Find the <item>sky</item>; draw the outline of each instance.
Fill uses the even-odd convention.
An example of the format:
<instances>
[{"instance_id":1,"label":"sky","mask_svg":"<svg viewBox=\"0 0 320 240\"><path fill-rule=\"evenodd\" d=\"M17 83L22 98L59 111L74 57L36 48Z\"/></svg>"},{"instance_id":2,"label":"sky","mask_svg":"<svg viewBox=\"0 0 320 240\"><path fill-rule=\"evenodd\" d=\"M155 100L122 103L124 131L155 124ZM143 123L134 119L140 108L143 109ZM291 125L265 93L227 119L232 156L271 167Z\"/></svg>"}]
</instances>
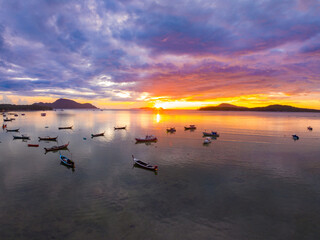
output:
<instances>
[{"instance_id":1,"label":"sky","mask_svg":"<svg viewBox=\"0 0 320 240\"><path fill-rule=\"evenodd\" d=\"M0 103L28 104L41 101L50 102L62 97L82 102L89 102L103 108L133 108L137 107L194 108L209 105L216 105L224 102L249 107L282 104L320 109L320 0L160 0L156 1L118 0L0 0Z\"/></svg>"}]
</instances>

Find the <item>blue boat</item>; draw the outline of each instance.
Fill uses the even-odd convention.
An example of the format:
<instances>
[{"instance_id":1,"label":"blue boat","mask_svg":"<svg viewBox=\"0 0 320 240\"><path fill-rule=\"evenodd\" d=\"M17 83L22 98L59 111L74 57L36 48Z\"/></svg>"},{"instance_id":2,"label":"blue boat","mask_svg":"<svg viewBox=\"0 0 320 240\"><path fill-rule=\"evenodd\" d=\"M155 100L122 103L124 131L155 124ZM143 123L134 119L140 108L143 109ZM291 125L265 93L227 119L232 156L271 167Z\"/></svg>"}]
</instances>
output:
<instances>
[{"instance_id":1,"label":"blue boat","mask_svg":"<svg viewBox=\"0 0 320 240\"><path fill-rule=\"evenodd\" d=\"M70 159L65 156L64 156L60 154L60 157L61 163L69 167L74 168L75 166L74 162Z\"/></svg>"},{"instance_id":2,"label":"blue boat","mask_svg":"<svg viewBox=\"0 0 320 240\"><path fill-rule=\"evenodd\" d=\"M203 136L219 137L219 134L216 132L211 131L210 133L206 132L203 132Z\"/></svg>"},{"instance_id":3,"label":"blue boat","mask_svg":"<svg viewBox=\"0 0 320 240\"><path fill-rule=\"evenodd\" d=\"M295 140L299 140L299 136L295 135L292 135L293 139Z\"/></svg>"}]
</instances>

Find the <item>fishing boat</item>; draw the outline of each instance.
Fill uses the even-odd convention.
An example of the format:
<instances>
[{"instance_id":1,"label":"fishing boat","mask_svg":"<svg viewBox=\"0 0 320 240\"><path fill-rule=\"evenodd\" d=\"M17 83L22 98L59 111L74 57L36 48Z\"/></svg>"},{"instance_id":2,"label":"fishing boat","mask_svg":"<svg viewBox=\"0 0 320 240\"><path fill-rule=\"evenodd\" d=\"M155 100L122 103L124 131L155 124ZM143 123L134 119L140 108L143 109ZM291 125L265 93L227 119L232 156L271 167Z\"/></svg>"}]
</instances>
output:
<instances>
[{"instance_id":1,"label":"fishing boat","mask_svg":"<svg viewBox=\"0 0 320 240\"><path fill-rule=\"evenodd\" d=\"M58 137L59 136L55 137L51 137L47 136L48 137L38 137L39 141L56 141Z\"/></svg>"},{"instance_id":2,"label":"fishing boat","mask_svg":"<svg viewBox=\"0 0 320 240\"><path fill-rule=\"evenodd\" d=\"M153 142L157 141L157 138L153 135L146 135L146 137L144 138L136 138L134 139L138 142Z\"/></svg>"},{"instance_id":3,"label":"fishing boat","mask_svg":"<svg viewBox=\"0 0 320 240\"><path fill-rule=\"evenodd\" d=\"M299 136L295 135L292 135L293 139L295 140L299 140Z\"/></svg>"},{"instance_id":4,"label":"fishing boat","mask_svg":"<svg viewBox=\"0 0 320 240\"><path fill-rule=\"evenodd\" d=\"M156 165L154 166L144 162L134 157L134 155L132 155L133 160L136 165L137 163L137 165L150 170L156 171L158 170L158 166Z\"/></svg>"},{"instance_id":5,"label":"fishing boat","mask_svg":"<svg viewBox=\"0 0 320 240\"><path fill-rule=\"evenodd\" d=\"M219 137L219 134L216 132L210 131L212 132L207 133L209 132L203 132L203 136Z\"/></svg>"},{"instance_id":6,"label":"fishing boat","mask_svg":"<svg viewBox=\"0 0 320 240\"><path fill-rule=\"evenodd\" d=\"M189 125L188 127L186 126L184 127L186 131L187 130L195 130L196 128L196 126L194 125Z\"/></svg>"},{"instance_id":7,"label":"fishing boat","mask_svg":"<svg viewBox=\"0 0 320 240\"><path fill-rule=\"evenodd\" d=\"M28 147L39 147L39 144L28 144Z\"/></svg>"},{"instance_id":8,"label":"fishing boat","mask_svg":"<svg viewBox=\"0 0 320 240\"><path fill-rule=\"evenodd\" d=\"M311 131L314 129L310 126L306 128L310 131Z\"/></svg>"},{"instance_id":9,"label":"fishing boat","mask_svg":"<svg viewBox=\"0 0 320 240\"><path fill-rule=\"evenodd\" d=\"M6 129L7 132L19 132L19 128L17 129Z\"/></svg>"},{"instance_id":10,"label":"fishing boat","mask_svg":"<svg viewBox=\"0 0 320 240\"><path fill-rule=\"evenodd\" d=\"M126 126L122 126L124 127L114 127L114 130L119 130L126 129Z\"/></svg>"},{"instance_id":11,"label":"fishing boat","mask_svg":"<svg viewBox=\"0 0 320 240\"><path fill-rule=\"evenodd\" d=\"M69 126L71 127L58 127L59 130L68 129L72 129L73 126Z\"/></svg>"},{"instance_id":12,"label":"fishing boat","mask_svg":"<svg viewBox=\"0 0 320 240\"><path fill-rule=\"evenodd\" d=\"M69 143L69 142L66 144L58 146L54 146L50 148L44 148L46 152L51 151L55 151L65 149L68 147Z\"/></svg>"},{"instance_id":13,"label":"fishing boat","mask_svg":"<svg viewBox=\"0 0 320 240\"><path fill-rule=\"evenodd\" d=\"M92 139L94 137L104 136L105 132L97 134L91 134Z\"/></svg>"},{"instance_id":14,"label":"fishing boat","mask_svg":"<svg viewBox=\"0 0 320 240\"><path fill-rule=\"evenodd\" d=\"M13 136L13 139L30 139L30 137L25 135L20 135L22 136Z\"/></svg>"},{"instance_id":15,"label":"fishing boat","mask_svg":"<svg viewBox=\"0 0 320 240\"><path fill-rule=\"evenodd\" d=\"M41 113L41 116L45 117L46 115L46 113Z\"/></svg>"},{"instance_id":16,"label":"fishing boat","mask_svg":"<svg viewBox=\"0 0 320 240\"><path fill-rule=\"evenodd\" d=\"M18 114L14 114L15 117L18 117Z\"/></svg>"},{"instance_id":17,"label":"fishing boat","mask_svg":"<svg viewBox=\"0 0 320 240\"><path fill-rule=\"evenodd\" d=\"M65 156L64 156L60 154L60 157L61 163L69 167L74 168L75 166L74 161L73 161Z\"/></svg>"},{"instance_id":18,"label":"fishing boat","mask_svg":"<svg viewBox=\"0 0 320 240\"><path fill-rule=\"evenodd\" d=\"M5 122L15 120L11 118L10 119L8 118L2 120L5 121Z\"/></svg>"},{"instance_id":19,"label":"fishing boat","mask_svg":"<svg viewBox=\"0 0 320 240\"><path fill-rule=\"evenodd\" d=\"M204 140L203 144L207 144L211 143L211 139L208 137Z\"/></svg>"},{"instance_id":20,"label":"fishing boat","mask_svg":"<svg viewBox=\"0 0 320 240\"><path fill-rule=\"evenodd\" d=\"M23 113L20 115L25 116L25 114Z\"/></svg>"},{"instance_id":21,"label":"fishing boat","mask_svg":"<svg viewBox=\"0 0 320 240\"><path fill-rule=\"evenodd\" d=\"M166 131L171 133L176 132L176 131L175 127L169 127L171 128L167 128Z\"/></svg>"}]
</instances>

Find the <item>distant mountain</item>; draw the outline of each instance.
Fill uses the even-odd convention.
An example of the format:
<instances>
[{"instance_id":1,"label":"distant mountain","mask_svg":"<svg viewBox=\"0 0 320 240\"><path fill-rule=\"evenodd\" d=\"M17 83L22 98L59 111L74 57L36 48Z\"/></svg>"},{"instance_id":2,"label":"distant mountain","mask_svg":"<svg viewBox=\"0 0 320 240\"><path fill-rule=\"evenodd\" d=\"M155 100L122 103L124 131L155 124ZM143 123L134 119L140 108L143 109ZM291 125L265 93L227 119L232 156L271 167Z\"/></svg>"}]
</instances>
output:
<instances>
[{"instance_id":1,"label":"distant mountain","mask_svg":"<svg viewBox=\"0 0 320 240\"><path fill-rule=\"evenodd\" d=\"M217 106L209 106L200 108L199 110L206 111L261 111L280 112L320 112L320 110L301 108L299 108L286 105L271 105L264 107L257 107L253 108L241 107L235 105L224 103L221 104Z\"/></svg>"},{"instance_id":2,"label":"distant mountain","mask_svg":"<svg viewBox=\"0 0 320 240\"><path fill-rule=\"evenodd\" d=\"M56 109L96 109L98 108L89 103L86 103L82 104L72 100L60 98L61 99L59 99L52 103L42 103L44 102L35 103L32 105L45 106L50 107Z\"/></svg>"},{"instance_id":3,"label":"distant mountain","mask_svg":"<svg viewBox=\"0 0 320 240\"><path fill-rule=\"evenodd\" d=\"M37 111L52 110L52 108L47 106L33 105L22 105L4 104L0 104L0 112L11 111Z\"/></svg>"}]
</instances>

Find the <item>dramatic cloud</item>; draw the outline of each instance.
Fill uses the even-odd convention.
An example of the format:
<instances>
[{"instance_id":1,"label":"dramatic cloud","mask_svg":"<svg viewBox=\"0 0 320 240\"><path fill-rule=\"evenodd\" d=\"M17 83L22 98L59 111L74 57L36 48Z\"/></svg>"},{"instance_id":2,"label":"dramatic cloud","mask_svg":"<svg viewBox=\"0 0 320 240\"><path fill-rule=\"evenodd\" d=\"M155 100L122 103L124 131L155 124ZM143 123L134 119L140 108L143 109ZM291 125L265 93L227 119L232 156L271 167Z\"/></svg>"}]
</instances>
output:
<instances>
[{"instance_id":1,"label":"dramatic cloud","mask_svg":"<svg viewBox=\"0 0 320 240\"><path fill-rule=\"evenodd\" d=\"M241 0L195 0L191 1L181 0L140 1L134 0L86 0L82 1L70 0L30 0L26 1L14 0L0 0L0 93L23 96L44 96L92 99L107 99L111 101L147 101L161 97L173 99L203 100L227 97L239 97L253 94L272 95L280 92L287 96L297 96L308 93L320 97L320 16L320 2L316 0Z\"/></svg>"}]
</instances>

